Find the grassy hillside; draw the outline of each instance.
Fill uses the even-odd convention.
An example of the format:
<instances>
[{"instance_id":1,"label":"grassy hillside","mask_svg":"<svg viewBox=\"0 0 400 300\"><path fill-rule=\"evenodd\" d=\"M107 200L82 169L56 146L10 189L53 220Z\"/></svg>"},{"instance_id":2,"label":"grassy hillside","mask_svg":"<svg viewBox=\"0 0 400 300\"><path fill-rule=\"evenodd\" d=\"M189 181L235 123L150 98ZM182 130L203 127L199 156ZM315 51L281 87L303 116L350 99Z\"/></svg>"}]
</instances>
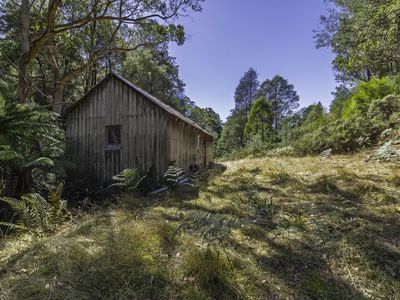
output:
<instances>
[{"instance_id":1,"label":"grassy hillside","mask_svg":"<svg viewBox=\"0 0 400 300\"><path fill-rule=\"evenodd\" d=\"M317 157L303 158L268 158L227 162L227 170L221 174L214 174L202 182L200 191L187 189L161 196L138 198L126 195L119 200L119 204L99 209L64 226L56 235L40 238L28 236L3 240L0 249L0 299L113 299L263 299L270 298L331 299L368 298L397 299L400 292L400 166L389 163L365 162L365 153L352 156L338 156L325 160Z\"/></svg>"}]
</instances>

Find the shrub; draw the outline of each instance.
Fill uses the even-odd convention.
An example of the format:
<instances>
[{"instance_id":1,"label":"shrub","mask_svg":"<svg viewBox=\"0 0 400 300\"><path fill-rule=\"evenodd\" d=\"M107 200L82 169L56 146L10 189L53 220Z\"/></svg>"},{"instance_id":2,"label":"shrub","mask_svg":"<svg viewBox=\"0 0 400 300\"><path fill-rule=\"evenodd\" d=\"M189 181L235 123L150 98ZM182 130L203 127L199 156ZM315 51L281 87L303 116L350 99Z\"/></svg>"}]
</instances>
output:
<instances>
[{"instance_id":1,"label":"shrub","mask_svg":"<svg viewBox=\"0 0 400 300\"><path fill-rule=\"evenodd\" d=\"M373 120L375 122L387 122L394 113L399 113L400 111L400 96L391 94L387 96L382 99L374 100L371 104L368 110L368 118Z\"/></svg>"},{"instance_id":2,"label":"shrub","mask_svg":"<svg viewBox=\"0 0 400 300\"><path fill-rule=\"evenodd\" d=\"M358 84L354 92L350 98L345 102L345 106L342 115L342 119L347 119L352 117L355 115L360 115L367 112L370 105L372 101L383 98L386 96L396 92L396 86L394 82L391 78L387 77L381 78L375 78L367 82L363 82Z\"/></svg>"},{"instance_id":3,"label":"shrub","mask_svg":"<svg viewBox=\"0 0 400 300\"><path fill-rule=\"evenodd\" d=\"M293 146L284 146L286 147L281 147L268 151L268 155L271 156L277 157L284 156L293 156L296 154L294 149Z\"/></svg>"},{"instance_id":4,"label":"shrub","mask_svg":"<svg viewBox=\"0 0 400 300\"><path fill-rule=\"evenodd\" d=\"M249 155L256 156L265 155L267 152L273 148L273 145L269 142L264 142L262 141L262 137L259 135L254 135L249 141L245 147L247 155L248 157Z\"/></svg>"},{"instance_id":5,"label":"shrub","mask_svg":"<svg viewBox=\"0 0 400 300\"><path fill-rule=\"evenodd\" d=\"M353 117L346 120L336 120L316 130L304 135L294 142L293 146L296 153L303 155L310 154L317 154L327 149L332 149L334 153L340 153L356 151L358 149L375 144L380 134L385 128L385 123L373 122L367 118L359 117Z\"/></svg>"}]
</instances>

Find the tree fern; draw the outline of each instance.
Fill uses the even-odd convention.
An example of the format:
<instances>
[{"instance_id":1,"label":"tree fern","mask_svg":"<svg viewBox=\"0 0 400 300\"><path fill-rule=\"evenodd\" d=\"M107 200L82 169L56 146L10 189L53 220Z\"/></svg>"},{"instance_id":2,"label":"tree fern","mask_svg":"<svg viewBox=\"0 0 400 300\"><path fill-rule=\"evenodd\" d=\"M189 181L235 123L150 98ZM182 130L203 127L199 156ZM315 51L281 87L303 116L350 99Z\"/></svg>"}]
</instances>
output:
<instances>
[{"instance_id":1,"label":"tree fern","mask_svg":"<svg viewBox=\"0 0 400 300\"><path fill-rule=\"evenodd\" d=\"M32 180L31 171L35 169L42 169L47 170L56 169L57 161L64 155L64 134L58 123L57 115L44 108L27 104L16 104L0 105L0 166L13 176L9 176L17 183L11 186L24 187L21 191L14 190L8 191L9 195L20 195L28 192L32 192Z\"/></svg>"},{"instance_id":2,"label":"tree fern","mask_svg":"<svg viewBox=\"0 0 400 300\"><path fill-rule=\"evenodd\" d=\"M62 185L60 185L58 189L49 197L49 201L47 201L40 195L36 193L25 194L18 199L7 197L0 198L0 200L8 205L14 213L13 219L17 219L15 223L9 222L0 222L0 224L15 229L19 232L29 232L37 234L40 234L53 231L62 220L66 212L66 203L61 197Z\"/></svg>"},{"instance_id":3,"label":"tree fern","mask_svg":"<svg viewBox=\"0 0 400 300\"><path fill-rule=\"evenodd\" d=\"M178 188L176 187L180 184L185 185L189 185L194 186L197 179L199 175L198 171L187 174L187 173L184 169L173 166L169 166L169 167L165 173L164 173L163 177L165 185L173 189Z\"/></svg>"},{"instance_id":4,"label":"tree fern","mask_svg":"<svg viewBox=\"0 0 400 300\"><path fill-rule=\"evenodd\" d=\"M111 187L117 187L121 188L125 190L132 191L136 190L140 184L146 177L147 176L141 176L139 171L135 168L136 169L127 169L123 170L120 174L113 176L112 179L116 182L113 184L109 186Z\"/></svg>"}]
</instances>

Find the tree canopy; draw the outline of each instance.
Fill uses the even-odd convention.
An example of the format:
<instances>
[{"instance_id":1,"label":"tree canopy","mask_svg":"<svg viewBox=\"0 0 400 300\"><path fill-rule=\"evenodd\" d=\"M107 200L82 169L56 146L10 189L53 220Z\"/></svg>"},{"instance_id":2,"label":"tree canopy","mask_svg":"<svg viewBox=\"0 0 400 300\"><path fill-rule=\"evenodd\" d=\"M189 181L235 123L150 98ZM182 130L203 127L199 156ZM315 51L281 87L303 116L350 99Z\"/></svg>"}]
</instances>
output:
<instances>
[{"instance_id":1,"label":"tree canopy","mask_svg":"<svg viewBox=\"0 0 400 300\"><path fill-rule=\"evenodd\" d=\"M400 20L397 15L400 9L400 3L396 0L381 1L373 0L329 0L327 13L321 17L321 26L315 33L315 38L317 47L329 47L335 55L333 65L337 73L338 80L347 81L362 80L366 81L370 80L374 76L383 76L397 74L400 70L400 58L397 54L400 34Z\"/></svg>"},{"instance_id":2,"label":"tree canopy","mask_svg":"<svg viewBox=\"0 0 400 300\"><path fill-rule=\"evenodd\" d=\"M260 134L262 142L265 142L268 136L270 136L272 129L272 112L270 103L264 98L266 97L260 96L256 101L252 107L248 121L245 128L245 134L249 136L249 135Z\"/></svg>"},{"instance_id":3,"label":"tree canopy","mask_svg":"<svg viewBox=\"0 0 400 300\"><path fill-rule=\"evenodd\" d=\"M277 75L270 80L265 80L261 85L258 94L263 96L267 99L270 104L272 113L272 123L275 129L277 130L283 118L284 117L291 114L293 110L299 107L299 96L295 90L293 85L289 84L287 80L281 76Z\"/></svg>"},{"instance_id":4,"label":"tree canopy","mask_svg":"<svg viewBox=\"0 0 400 300\"><path fill-rule=\"evenodd\" d=\"M240 80L238 85L235 91L235 112L244 112L248 118L251 108L253 104L256 99L257 93L259 86L258 75L256 71L251 67L243 76Z\"/></svg>"},{"instance_id":5,"label":"tree canopy","mask_svg":"<svg viewBox=\"0 0 400 300\"><path fill-rule=\"evenodd\" d=\"M184 113L187 108L185 105L185 99L184 89L185 85L179 74L179 69L174 58L169 55L167 46L164 44L159 47L143 48L137 50L133 52L128 53L123 61L122 70L123 76L136 85L183 113Z\"/></svg>"},{"instance_id":6,"label":"tree canopy","mask_svg":"<svg viewBox=\"0 0 400 300\"><path fill-rule=\"evenodd\" d=\"M3 79L11 76L19 78L18 84L14 90L18 92L12 96L22 102L40 99L39 101L51 104L54 111L60 113L64 100L64 95L78 91L82 93L94 84L100 72L107 72L121 64L121 54L146 46L155 46L168 42L183 43L185 39L184 28L176 22L183 12L190 10L196 12L201 10L201 0L158 0L152 1L126 0L106 1L100 0L78 1L74 0L68 1L53 0L49 1L35 1L23 0L19 3L12 0L6 0L1 8L0 33L3 38L0 43L2 51ZM69 91L72 82L74 91Z\"/></svg>"}]
</instances>

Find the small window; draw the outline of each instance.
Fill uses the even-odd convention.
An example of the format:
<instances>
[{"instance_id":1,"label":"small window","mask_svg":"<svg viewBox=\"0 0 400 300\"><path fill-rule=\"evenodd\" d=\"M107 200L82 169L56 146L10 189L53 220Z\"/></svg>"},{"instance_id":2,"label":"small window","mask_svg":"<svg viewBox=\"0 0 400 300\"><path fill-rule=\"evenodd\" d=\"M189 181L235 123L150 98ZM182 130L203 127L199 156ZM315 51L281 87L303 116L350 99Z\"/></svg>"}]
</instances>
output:
<instances>
[{"instance_id":1,"label":"small window","mask_svg":"<svg viewBox=\"0 0 400 300\"><path fill-rule=\"evenodd\" d=\"M120 145L121 143L121 126L119 125L114 125L110 126L106 126L107 144L110 145Z\"/></svg>"}]
</instances>

